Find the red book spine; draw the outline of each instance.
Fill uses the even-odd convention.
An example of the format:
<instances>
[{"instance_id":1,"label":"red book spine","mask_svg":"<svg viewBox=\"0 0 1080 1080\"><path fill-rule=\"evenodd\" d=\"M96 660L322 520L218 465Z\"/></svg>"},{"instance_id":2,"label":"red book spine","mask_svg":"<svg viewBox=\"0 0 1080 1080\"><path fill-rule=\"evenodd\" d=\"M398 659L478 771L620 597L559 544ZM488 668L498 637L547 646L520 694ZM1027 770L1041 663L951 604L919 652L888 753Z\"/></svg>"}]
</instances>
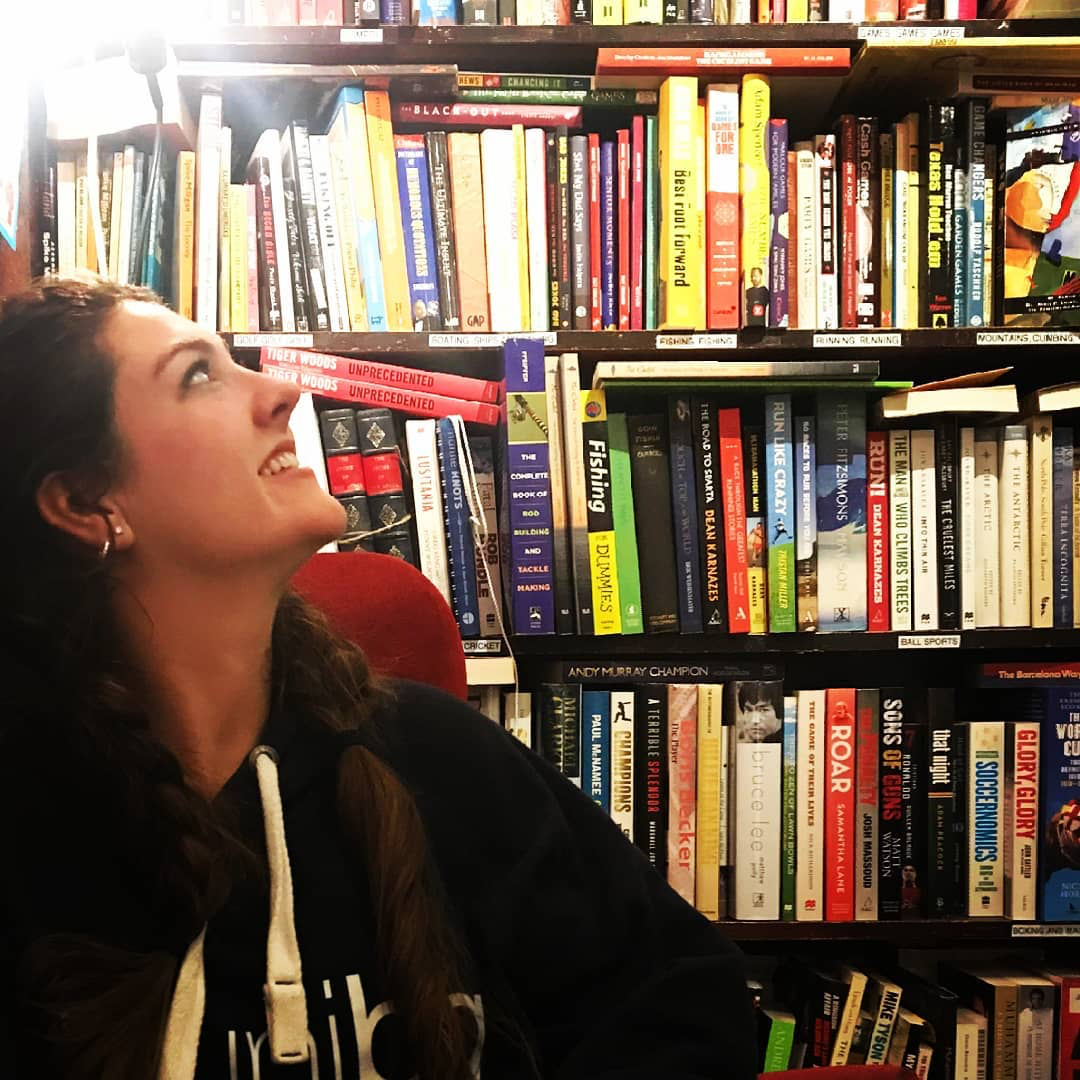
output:
<instances>
[{"instance_id":1,"label":"red book spine","mask_svg":"<svg viewBox=\"0 0 1080 1080\"><path fill-rule=\"evenodd\" d=\"M618 330L630 330L630 129L618 129L617 134L617 173L618 219L617 254L618 264Z\"/></svg>"},{"instance_id":2,"label":"red book spine","mask_svg":"<svg viewBox=\"0 0 1080 1080\"><path fill-rule=\"evenodd\" d=\"M465 422L473 422L492 427L498 425L500 410L498 406L439 395L411 389L347 380L319 372L272 363L264 363L263 371L282 381L289 382L303 390L330 399L355 403L370 407L384 407L419 416L441 418L459 414Z\"/></svg>"},{"instance_id":3,"label":"red book spine","mask_svg":"<svg viewBox=\"0 0 1080 1080\"><path fill-rule=\"evenodd\" d=\"M632 118L631 141L631 187L630 306L630 330L643 330L643 240L644 218L644 116L638 115Z\"/></svg>"},{"instance_id":4,"label":"red book spine","mask_svg":"<svg viewBox=\"0 0 1080 1080\"><path fill-rule=\"evenodd\" d=\"M828 689L826 696L827 725L826 730L827 755L825 797L824 866L828 868L825 878L825 921L844 922L854 920L855 871L855 728L856 718L854 689Z\"/></svg>"},{"instance_id":5,"label":"red book spine","mask_svg":"<svg viewBox=\"0 0 1080 1080\"><path fill-rule=\"evenodd\" d=\"M721 479L723 491L725 542L725 564L727 577L728 627L730 633L750 633L747 562L745 500L741 426L739 408L718 409L717 435L719 447Z\"/></svg>"},{"instance_id":6,"label":"red book spine","mask_svg":"<svg viewBox=\"0 0 1080 1080\"><path fill-rule=\"evenodd\" d=\"M889 455L887 434L883 432L867 432L867 516L869 548L867 561L868 577L868 627L871 632L885 632L891 629L889 538L890 529L888 485Z\"/></svg>"},{"instance_id":7,"label":"red book spine","mask_svg":"<svg viewBox=\"0 0 1080 1080\"><path fill-rule=\"evenodd\" d=\"M326 454L325 458L330 492L335 495L366 493L362 459L360 453L349 453L347 454Z\"/></svg>"},{"instance_id":8,"label":"red book spine","mask_svg":"<svg viewBox=\"0 0 1080 1080\"><path fill-rule=\"evenodd\" d=\"M364 359L344 357L307 350L279 347L263 347L260 351L260 364L274 364L321 372L348 380L402 387L449 397L495 404L500 400L500 384L494 381L381 363Z\"/></svg>"},{"instance_id":9,"label":"red book spine","mask_svg":"<svg viewBox=\"0 0 1080 1080\"><path fill-rule=\"evenodd\" d=\"M739 120L737 95L710 88L706 98L706 146L705 151L707 176L706 213L707 323L709 330L739 328L741 291L739 284L739 186L738 141Z\"/></svg>"},{"instance_id":10,"label":"red book spine","mask_svg":"<svg viewBox=\"0 0 1080 1080\"><path fill-rule=\"evenodd\" d=\"M749 71L778 70L800 70L807 74L848 70L851 62L851 50L847 48L802 48L798 47L742 48L639 48L603 47L598 49L595 75L623 74L636 76L701 75L723 77Z\"/></svg>"},{"instance_id":11,"label":"red book spine","mask_svg":"<svg viewBox=\"0 0 1080 1080\"><path fill-rule=\"evenodd\" d=\"M600 145L599 134L591 133L588 138L589 201L590 261L590 302L591 330L598 331L602 329L601 294L601 232L600 209Z\"/></svg>"},{"instance_id":12,"label":"red book spine","mask_svg":"<svg viewBox=\"0 0 1080 1080\"><path fill-rule=\"evenodd\" d=\"M403 483L399 453L396 447L390 451L366 455L362 457L365 488L368 496L375 496L404 493Z\"/></svg>"},{"instance_id":13,"label":"red book spine","mask_svg":"<svg viewBox=\"0 0 1080 1080\"><path fill-rule=\"evenodd\" d=\"M1060 1080L1072 1080L1080 1066L1080 976L1070 975L1054 976L1054 981L1059 983L1058 1036L1058 1059L1056 1077Z\"/></svg>"},{"instance_id":14,"label":"red book spine","mask_svg":"<svg viewBox=\"0 0 1080 1080\"><path fill-rule=\"evenodd\" d=\"M844 114L840 119L837 141L839 153L839 224L841 237L840 294L840 325L844 328L857 328L858 289L857 270L856 221L856 182L857 174L856 151L856 123L854 115Z\"/></svg>"},{"instance_id":15,"label":"red book spine","mask_svg":"<svg viewBox=\"0 0 1080 1080\"><path fill-rule=\"evenodd\" d=\"M788 150L787 157L788 224L788 280L789 284L788 295L788 326L792 329L799 328L798 313L797 261L798 243L798 222L799 218L797 198L797 155L795 151Z\"/></svg>"},{"instance_id":16,"label":"red book spine","mask_svg":"<svg viewBox=\"0 0 1080 1080\"><path fill-rule=\"evenodd\" d=\"M582 110L580 106L565 107L546 105L520 105L397 101L392 104L392 124L419 124L477 130L492 127L509 128L516 124L534 127L557 127L580 128L582 123Z\"/></svg>"},{"instance_id":17,"label":"red book spine","mask_svg":"<svg viewBox=\"0 0 1080 1080\"><path fill-rule=\"evenodd\" d=\"M778 23L782 23L786 22L786 0L772 0L772 21Z\"/></svg>"}]
</instances>

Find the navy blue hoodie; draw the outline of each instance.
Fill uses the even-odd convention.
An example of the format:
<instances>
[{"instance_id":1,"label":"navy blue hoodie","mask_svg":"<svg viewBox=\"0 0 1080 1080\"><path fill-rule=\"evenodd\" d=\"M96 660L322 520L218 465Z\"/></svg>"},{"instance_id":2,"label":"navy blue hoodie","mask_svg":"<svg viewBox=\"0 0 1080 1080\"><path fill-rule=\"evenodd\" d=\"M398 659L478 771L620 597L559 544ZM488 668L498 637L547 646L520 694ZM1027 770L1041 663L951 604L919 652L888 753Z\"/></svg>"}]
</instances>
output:
<instances>
[{"instance_id":1,"label":"navy blue hoodie","mask_svg":"<svg viewBox=\"0 0 1080 1080\"><path fill-rule=\"evenodd\" d=\"M602 811L547 763L457 699L414 683L396 683L393 700L376 718L380 752L417 798L434 863L472 962L456 1002L474 1015L480 1073L486 1080L524 1080L532 1076L589 1080L751 1080L755 1072L753 1026L739 955L718 930L675 895ZM262 997L268 917L267 886L257 874L239 881L206 932L206 998L197 1080L307 1080L406 1080L410 1073L397 1022L375 971L373 944L376 933L364 870L340 830L336 805L336 769L344 739L312 729L284 710L275 711L261 740L277 751L307 1005L312 1062L285 1067L270 1064ZM62 851L72 837L37 837L48 846L51 872L22 845L22 856L34 864L8 882L8 940L13 960L34 935L73 924L112 940L116 919L145 944L164 932L141 909L139 884L103 878L57 898L57 856L75 870L88 855ZM255 851L264 850L255 773L245 763L221 793L236 827ZM44 1076L45 1050L12 1032L19 1048L20 1078ZM126 858L112 853L98 867L115 873ZM106 850L109 841L76 830L76 837ZM167 946L179 953L184 943L172 939Z\"/></svg>"}]
</instances>

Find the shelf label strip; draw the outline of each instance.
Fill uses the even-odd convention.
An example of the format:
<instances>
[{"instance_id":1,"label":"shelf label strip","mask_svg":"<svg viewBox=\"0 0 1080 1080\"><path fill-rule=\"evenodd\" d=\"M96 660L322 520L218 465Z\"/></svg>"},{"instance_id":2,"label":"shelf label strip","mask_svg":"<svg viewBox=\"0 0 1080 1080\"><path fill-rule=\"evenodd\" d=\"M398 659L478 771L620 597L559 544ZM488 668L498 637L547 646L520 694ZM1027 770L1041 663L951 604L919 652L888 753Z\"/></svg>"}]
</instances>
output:
<instances>
[{"instance_id":1,"label":"shelf label strip","mask_svg":"<svg viewBox=\"0 0 1080 1080\"><path fill-rule=\"evenodd\" d=\"M235 333L232 340L235 348L287 347L302 348L311 348L313 344L313 335L309 333Z\"/></svg>"},{"instance_id":2,"label":"shelf label strip","mask_svg":"<svg viewBox=\"0 0 1080 1080\"><path fill-rule=\"evenodd\" d=\"M898 649L925 649L960 648L961 636L958 632L954 634L899 634L897 644Z\"/></svg>"},{"instance_id":3,"label":"shelf label strip","mask_svg":"<svg viewBox=\"0 0 1080 1080\"><path fill-rule=\"evenodd\" d=\"M349 27L341 29L339 41L343 44L371 44L383 42L383 28L367 28Z\"/></svg>"},{"instance_id":4,"label":"shelf label strip","mask_svg":"<svg viewBox=\"0 0 1080 1080\"><path fill-rule=\"evenodd\" d=\"M510 338L520 338L541 340L545 346L555 346L557 342L557 332L534 333L522 332L511 334L494 334L490 333L462 334L433 333L428 335L428 346L432 348L499 348Z\"/></svg>"},{"instance_id":5,"label":"shelf label strip","mask_svg":"<svg viewBox=\"0 0 1080 1080\"><path fill-rule=\"evenodd\" d=\"M914 42L922 44L949 44L963 39L966 34L966 27L910 26L893 26L859 25L857 37L863 41L879 43L894 42Z\"/></svg>"},{"instance_id":6,"label":"shelf label strip","mask_svg":"<svg viewBox=\"0 0 1080 1080\"><path fill-rule=\"evenodd\" d=\"M733 349L737 347L738 339L736 334L710 334L699 333L695 334L658 334L656 338L656 349Z\"/></svg>"},{"instance_id":7,"label":"shelf label strip","mask_svg":"<svg viewBox=\"0 0 1080 1080\"><path fill-rule=\"evenodd\" d=\"M976 345L1005 346L1080 345L1080 332L1065 330L1043 330L1039 331L979 331L976 336Z\"/></svg>"},{"instance_id":8,"label":"shelf label strip","mask_svg":"<svg viewBox=\"0 0 1080 1080\"><path fill-rule=\"evenodd\" d=\"M863 332L841 333L819 333L814 333L813 344L814 348L899 348L902 343L902 333L873 333Z\"/></svg>"}]
</instances>

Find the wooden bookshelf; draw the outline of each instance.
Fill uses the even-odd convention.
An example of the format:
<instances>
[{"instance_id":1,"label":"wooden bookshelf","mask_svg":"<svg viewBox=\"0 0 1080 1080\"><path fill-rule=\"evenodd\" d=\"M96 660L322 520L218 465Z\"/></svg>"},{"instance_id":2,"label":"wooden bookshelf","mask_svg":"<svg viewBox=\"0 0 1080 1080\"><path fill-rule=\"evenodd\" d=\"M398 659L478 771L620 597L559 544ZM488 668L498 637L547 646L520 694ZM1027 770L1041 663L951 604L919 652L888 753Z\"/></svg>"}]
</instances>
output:
<instances>
[{"instance_id":1,"label":"wooden bookshelf","mask_svg":"<svg viewBox=\"0 0 1080 1080\"><path fill-rule=\"evenodd\" d=\"M1015 924L1011 920L994 918L957 918L953 919L922 919L831 923L786 921L753 922L722 919L717 923L728 937L741 943L800 944L843 942L886 943L897 948L939 948L946 944L951 947L985 944L1005 944L1012 940L1012 929Z\"/></svg>"}]
</instances>

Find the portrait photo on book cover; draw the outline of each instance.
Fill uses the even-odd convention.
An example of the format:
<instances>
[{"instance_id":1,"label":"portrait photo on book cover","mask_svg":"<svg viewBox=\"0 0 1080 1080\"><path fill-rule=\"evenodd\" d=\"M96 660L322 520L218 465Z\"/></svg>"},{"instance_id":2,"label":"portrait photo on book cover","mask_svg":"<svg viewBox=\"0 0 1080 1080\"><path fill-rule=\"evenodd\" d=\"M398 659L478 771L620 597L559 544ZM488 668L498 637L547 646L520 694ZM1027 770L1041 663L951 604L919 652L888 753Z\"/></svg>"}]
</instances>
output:
<instances>
[{"instance_id":1,"label":"portrait photo on book cover","mask_svg":"<svg viewBox=\"0 0 1080 1080\"><path fill-rule=\"evenodd\" d=\"M782 739L783 708L781 683L775 682L765 682L745 681L738 684L735 724L736 739L738 743L755 742L779 743Z\"/></svg>"}]
</instances>

